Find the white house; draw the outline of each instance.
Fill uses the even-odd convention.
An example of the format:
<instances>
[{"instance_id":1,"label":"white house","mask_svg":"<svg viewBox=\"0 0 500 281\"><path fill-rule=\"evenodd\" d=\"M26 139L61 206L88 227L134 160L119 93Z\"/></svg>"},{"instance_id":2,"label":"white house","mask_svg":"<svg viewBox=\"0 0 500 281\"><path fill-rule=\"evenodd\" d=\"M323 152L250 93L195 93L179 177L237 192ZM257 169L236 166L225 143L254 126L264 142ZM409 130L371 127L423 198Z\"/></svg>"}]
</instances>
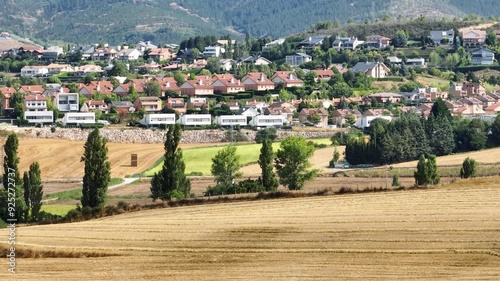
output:
<instances>
[{"instance_id":1,"label":"white house","mask_svg":"<svg viewBox=\"0 0 500 281\"><path fill-rule=\"evenodd\" d=\"M78 111L79 109L79 94L77 93L64 93L61 87L61 91L56 94L55 95L55 102L58 109L59 110L64 112L71 111Z\"/></svg>"},{"instance_id":2,"label":"white house","mask_svg":"<svg viewBox=\"0 0 500 281\"><path fill-rule=\"evenodd\" d=\"M89 112L85 113L81 112L69 112L64 115L62 121L64 125L71 124L77 124L75 125L84 124L92 124L96 123L95 114L94 112Z\"/></svg>"},{"instance_id":3,"label":"white house","mask_svg":"<svg viewBox=\"0 0 500 281\"><path fill-rule=\"evenodd\" d=\"M250 125L252 126L259 127L268 127L279 126L283 126L283 125L285 121L285 117L282 115L257 115L250 121Z\"/></svg>"},{"instance_id":4,"label":"white house","mask_svg":"<svg viewBox=\"0 0 500 281\"><path fill-rule=\"evenodd\" d=\"M171 113L169 114L145 114L143 118L140 122L140 124L147 126L168 125L170 125L175 124L176 120L175 114Z\"/></svg>"},{"instance_id":5,"label":"white house","mask_svg":"<svg viewBox=\"0 0 500 281\"><path fill-rule=\"evenodd\" d=\"M47 75L49 72L48 68L45 66L24 66L21 70L21 76L23 77L27 77L38 76Z\"/></svg>"},{"instance_id":6,"label":"white house","mask_svg":"<svg viewBox=\"0 0 500 281\"><path fill-rule=\"evenodd\" d=\"M117 58L121 60L126 60L131 61L139 59L142 55L142 52L137 49L131 49L127 48L122 50L117 53Z\"/></svg>"},{"instance_id":7,"label":"white house","mask_svg":"<svg viewBox=\"0 0 500 281\"><path fill-rule=\"evenodd\" d=\"M53 123L54 121L53 116L53 111L26 111L24 114L24 120L27 120L29 124L49 123Z\"/></svg>"},{"instance_id":8,"label":"white house","mask_svg":"<svg viewBox=\"0 0 500 281\"><path fill-rule=\"evenodd\" d=\"M370 127L371 122L376 119L379 118L384 119L390 121L394 118L393 117L388 115L383 115L381 111L379 110L368 110L362 117L358 118L355 124L356 128L364 129Z\"/></svg>"},{"instance_id":9,"label":"white house","mask_svg":"<svg viewBox=\"0 0 500 281\"><path fill-rule=\"evenodd\" d=\"M25 96L25 105L26 111L46 111L47 109L47 98L42 95L38 94L34 95L31 95Z\"/></svg>"},{"instance_id":10,"label":"white house","mask_svg":"<svg viewBox=\"0 0 500 281\"><path fill-rule=\"evenodd\" d=\"M304 53L297 53L294 55L290 55L285 57L285 63L291 66L298 66L304 63L312 61L312 57L311 56Z\"/></svg>"},{"instance_id":11,"label":"white house","mask_svg":"<svg viewBox=\"0 0 500 281\"><path fill-rule=\"evenodd\" d=\"M222 54L225 53L225 49L219 46L206 46L203 52L203 56L208 57L218 57Z\"/></svg>"},{"instance_id":12,"label":"white house","mask_svg":"<svg viewBox=\"0 0 500 281\"><path fill-rule=\"evenodd\" d=\"M223 116L218 116L216 119L216 124L220 125L221 126L235 126L237 125L242 126L246 126L247 124L247 116L243 115L221 115Z\"/></svg>"},{"instance_id":13,"label":"white house","mask_svg":"<svg viewBox=\"0 0 500 281\"><path fill-rule=\"evenodd\" d=\"M423 58L415 58L411 59L407 59L406 63L404 64L408 67L426 67L425 59Z\"/></svg>"},{"instance_id":14,"label":"white house","mask_svg":"<svg viewBox=\"0 0 500 281\"><path fill-rule=\"evenodd\" d=\"M179 123L186 126L208 126L212 124L211 114L187 114L182 116L178 119L176 123Z\"/></svg>"}]
</instances>

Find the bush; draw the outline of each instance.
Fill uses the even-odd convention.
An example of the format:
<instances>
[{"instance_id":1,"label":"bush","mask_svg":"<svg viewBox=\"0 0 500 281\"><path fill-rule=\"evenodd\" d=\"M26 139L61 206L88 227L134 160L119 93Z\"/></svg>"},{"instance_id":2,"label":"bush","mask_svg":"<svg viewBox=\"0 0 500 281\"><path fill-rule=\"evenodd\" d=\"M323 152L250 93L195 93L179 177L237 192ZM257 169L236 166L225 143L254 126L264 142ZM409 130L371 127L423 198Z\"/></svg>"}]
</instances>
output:
<instances>
[{"instance_id":1,"label":"bush","mask_svg":"<svg viewBox=\"0 0 500 281\"><path fill-rule=\"evenodd\" d=\"M50 130L51 130L52 133L56 132L56 127L52 126Z\"/></svg>"},{"instance_id":2,"label":"bush","mask_svg":"<svg viewBox=\"0 0 500 281\"><path fill-rule=\"evenodd\" d=\"M188 174L186 175L189 176L203 176L203 173L198 171L195 171L191 172Z\"/></svg>"},{"instance_id":3,"label":"bush","mask_svg":"<svg viewBox=\"0 0 500 281\"><path fill-rule=\"evenodd\" d=\"M128 202L123 201L119 201L117 204L117 207L118 209L127 210L129 209L130 205Z\"/></svg>"},{"instance_id":4,"label":"bush","mask_svg":"<svg viewBox=\"0 0 500 281\"><path fill-rule=\"evenodd\" d=\"M310 145L314 147L315 148L325 148L329 146L326 144L321 143L321 144L316 143L313 141L308 141L308 145Z\"/></svg>"},{"instance_id":5,"label":"bush","mask_svg":"<svg viewBox=\"0 0 500 281\"><path fill-rule=\"evenodd\" d=\"M392 185L394 187L399 187L400 185L399 179L399 175L395 175L393 176Z\"/></svg>"},{"instance_id":6,"label":"bush","mask_svg":"<svg viewBox=\"0 0 500 281\"><path fill-rule=\"evenodd\" d=\"M248 180L244 180L238 183L239 191L238 193L251 193L265 191L265 187L257 180L256 180L246 179Z\"/></svg>"},{"instance_id":7,"label":"bush","mask_svg":"<svg viewBox=\"0 0 500 281\"><path fill-rule=\"evenodd\" d=\"M255 140L256 140L256 143L261 143L266 139L273 141L277 138L277 132L276 128L267 128L257 132Z\"/></svg>"},{"instance_id":8,"label":"bush","mask_svg":"<svg viewBox=\"0 0 500 281\"><path fill-rule=\"evenodd\" d=\"M476 177L477 173L477 162L473 159L469 157L468 157L464 160L460 173L460 177L463 178L472 178Z\"/></svg>"}]
</instances>

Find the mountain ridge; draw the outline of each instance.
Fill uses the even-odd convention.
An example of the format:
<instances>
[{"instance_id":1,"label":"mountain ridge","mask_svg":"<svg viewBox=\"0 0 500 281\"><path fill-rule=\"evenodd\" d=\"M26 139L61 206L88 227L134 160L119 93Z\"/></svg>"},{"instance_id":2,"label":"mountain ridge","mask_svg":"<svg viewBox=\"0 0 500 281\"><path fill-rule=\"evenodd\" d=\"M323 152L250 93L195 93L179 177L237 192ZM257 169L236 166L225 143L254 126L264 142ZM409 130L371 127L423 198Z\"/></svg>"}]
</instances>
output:
<instances>
[{"instance_id":1,"label":"mountain ridge","mask_svg":"<svg viewBox=\"0 0 500 281\"><path fill-rule=\"evenodd\" d=\"M239 37L246 33L259 37L279 37L303 31L321 20L346 22L350 19L357 22L380 19L384 15L394 18L415 18L423 15L436 18L445 16L460 17L473 13L486 17L500 15L496 0L479 0L474 2L462 0L385 0L375 2L370 0L276 0L272 1L262 0L218 0L210 1L188 0L62 0L0 0L0 7L4 7L0 12L0 29L43 42L59 41L84 44L104 41L114 44L128 43L141 40L147 40L156 42L173 43L198 35L214 35L218 36L228 34L235 37Z\"/></svg>"}]
</instances>

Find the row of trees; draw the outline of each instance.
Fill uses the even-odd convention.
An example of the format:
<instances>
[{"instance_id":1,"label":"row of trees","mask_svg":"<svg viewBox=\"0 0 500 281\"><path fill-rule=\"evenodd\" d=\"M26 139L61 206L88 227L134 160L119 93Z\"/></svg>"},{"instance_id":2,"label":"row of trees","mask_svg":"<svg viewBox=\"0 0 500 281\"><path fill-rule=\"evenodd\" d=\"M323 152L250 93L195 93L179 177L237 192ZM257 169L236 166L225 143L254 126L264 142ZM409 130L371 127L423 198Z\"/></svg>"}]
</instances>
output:
<instances>
[{"instance_id":1,"label":"row of trees","mask_svg":"<svg viewBox=\"0 0 500 281\"><path fill-rule=\"evenodd\" d=\"M4 187L0 192L0 202L3 202L0 208L0 218L5 221L9 219L14 219L18 222L26 222L37 221L40 217L42 204L43 190L43 186L41 182L41 173L39 163L35 162L30 165L29 171L25 171L22 179L18 167L20 159L17 154L19 143L16 133L9 135L4 146L4 163L3 167L4 173L2 181Z\"/></svg>"},{"instance_id":2,"label":"row of trees","mask_svg":"<svg viewBox=\"0 0 500 281\"><path fill-rule=\"evenodd\" d=\"M390 122L383 119L377 119L370 123L369 137L362 136L349 139L346 148L346 160L355 165L372 163L385 164L415 160L422 155L428 155L433 154L439 156L446 155L456 152L462 152L480 150L487 146L489 127L483 120L465 120L453 119L443 100L439 99L434 104L428 118L422 118L413 113L406 113Z\"/></svg>"}]
</instances>

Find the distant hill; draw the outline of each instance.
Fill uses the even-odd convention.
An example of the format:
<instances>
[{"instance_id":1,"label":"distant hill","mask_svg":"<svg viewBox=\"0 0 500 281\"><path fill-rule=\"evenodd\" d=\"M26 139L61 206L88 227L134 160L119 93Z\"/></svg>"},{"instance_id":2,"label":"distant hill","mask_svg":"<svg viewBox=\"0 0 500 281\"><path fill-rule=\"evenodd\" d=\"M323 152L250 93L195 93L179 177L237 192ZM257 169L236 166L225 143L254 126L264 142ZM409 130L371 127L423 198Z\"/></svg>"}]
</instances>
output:
<instances>
[{"instance_id":1,"label":"distant hill","mask_svg":"<svg viewBox=\"0 0 500 281\"><path fill-rule=\"evenodd\" d=\"M496 0L379 0L278 0L271 1L263 0L101 0L0 0L0 29L16 33L22 36L44 41L58 40L76 43L90 43L105 41L114 44L144 40L150 40L156 42L174 43L186 38L198 35L215 35L230 34L236 37L248 32L256 37L270 36L276 37L304 31L317 22L323 20L345 22L349 19L360 22L377 19L384 15L394 18L415 18L423 15L430 17L456 16L461 17L473 13L483 17L500 16L500 11Z\"/></svg>"}]
</instances>

